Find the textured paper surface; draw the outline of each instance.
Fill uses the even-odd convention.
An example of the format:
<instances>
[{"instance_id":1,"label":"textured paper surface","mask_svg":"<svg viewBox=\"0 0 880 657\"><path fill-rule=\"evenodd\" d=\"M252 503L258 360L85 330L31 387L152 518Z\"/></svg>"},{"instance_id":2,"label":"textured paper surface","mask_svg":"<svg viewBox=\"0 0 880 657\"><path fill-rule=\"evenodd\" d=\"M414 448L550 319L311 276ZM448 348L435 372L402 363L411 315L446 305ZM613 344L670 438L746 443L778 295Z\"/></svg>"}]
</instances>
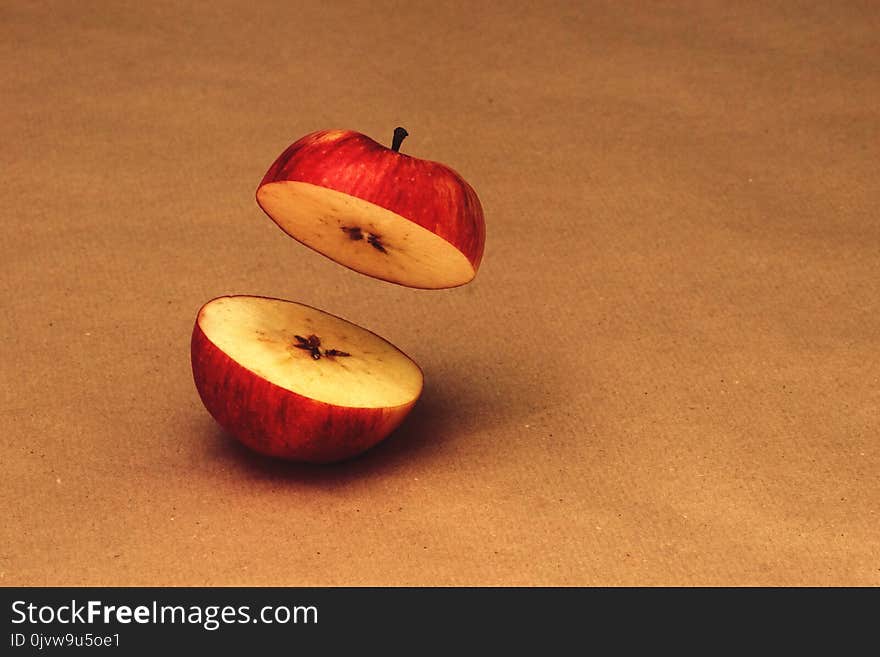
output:
<instances>
[{"instance_id":1,"label":"textured paper surface","mask_svg":"<svg viewBox=\"0 0 880 657\"><path fill-rule=\"evenodd\" d=\"M177 585L397 585L880 584L880 241L878 163L880 152L880 11L875 3L337 3L13 2L0 7L2 344L0 584ZM197 308L211 297L231 293L274 295L315 305L380 333L415 358L427 374L425 396L400 432L361 459L335 467L302 467L257 458L219 429L201 405L191 378L188 343ZM489 233L484 264L472 285L440 293L410 290L360 276L304 248L277 229L254 203L255 187L274 158L298 136L322 128L353 128L386 142L397 124L410 130L403 151L453 166L478 190Z\"/></svg>"}]
</instances>

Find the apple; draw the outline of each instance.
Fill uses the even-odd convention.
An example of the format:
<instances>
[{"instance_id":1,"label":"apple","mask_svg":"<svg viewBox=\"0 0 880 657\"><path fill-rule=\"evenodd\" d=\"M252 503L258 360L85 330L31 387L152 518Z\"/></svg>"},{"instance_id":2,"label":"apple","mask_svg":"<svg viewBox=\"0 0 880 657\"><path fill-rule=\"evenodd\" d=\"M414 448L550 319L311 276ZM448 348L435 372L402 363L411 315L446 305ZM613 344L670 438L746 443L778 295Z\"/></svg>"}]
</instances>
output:
<instances>
[{"instance_id":1,"label":"apple","mask_svg":"<svg viewBox=\"0 0 880 657\"><path fill-rule=\"evenodd\" d=\"M397 127L391 149L362 134L349 130L325 130L306 135L288 147L271 166L256 191L257 203L282 230L305 245L354 270L373 277L411 287L429 289L456 287L471 281L475 276L484 251L485 227L482 208L476 192L457 172L442 164L409 156L398 151L407 131Z\"/></svg>"},{"instance_id":2,"label":"apple","mask_svg":"<svg viewBox=\"0 0 880 657\"><path fill-rule=\"evenodd\" d=\"M422 393L423 373L409 357L381 337L343 319L303 304L277 299L242 295L220 297L205 304L198 312L191 340L191 357L194 380L203 403L215 420L244 444L262 454L301 462L327 463L350 458L376 445L400 425Z\"/></svg>"}]
</instances>

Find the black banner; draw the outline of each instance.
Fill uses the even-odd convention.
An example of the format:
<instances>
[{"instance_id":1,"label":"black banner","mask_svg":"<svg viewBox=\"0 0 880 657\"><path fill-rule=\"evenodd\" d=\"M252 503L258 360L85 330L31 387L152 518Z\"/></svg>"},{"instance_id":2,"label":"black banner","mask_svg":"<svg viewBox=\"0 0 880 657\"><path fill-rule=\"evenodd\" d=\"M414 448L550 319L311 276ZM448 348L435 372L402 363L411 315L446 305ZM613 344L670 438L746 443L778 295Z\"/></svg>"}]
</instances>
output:
<instances>
[{"instance_id":1,"label":"black banner","mask_svg":"<svg viewBox=\"0 0 880 657\"><path fill-rule=\"evenodd\" d=\"M0 653L12 655L75 650L98 654L133 654L183 651L276 649L291 652L308 649L328 654L354 649L390 649L420 653L441 646L465 648L475 639L495 647L531 647L544 655L551 646L613 647L614 651L627 648L700 646L701 637L711 636L711 647L788 647L802 641L815 648L824 642L836 651L870 632L877 614L878 589L445 588L2 588L4 633Z\"/></svg>"}]
</instances>

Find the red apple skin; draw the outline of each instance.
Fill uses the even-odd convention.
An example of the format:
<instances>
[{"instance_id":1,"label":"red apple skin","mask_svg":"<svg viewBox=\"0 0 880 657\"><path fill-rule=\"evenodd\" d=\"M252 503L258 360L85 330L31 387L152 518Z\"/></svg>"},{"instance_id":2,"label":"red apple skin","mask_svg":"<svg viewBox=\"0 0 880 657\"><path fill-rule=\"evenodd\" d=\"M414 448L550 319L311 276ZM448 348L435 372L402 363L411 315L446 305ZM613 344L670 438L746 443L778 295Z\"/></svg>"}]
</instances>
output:
<instances>
[{"instance_id":1,"label":"red apple skin","mask_svg":"<svg viewBox=\"0 0 880 657\"><path fill-rule=\"evenodd\" d=\"M468 259L476 272L482 259L485 241L485 225L482 207L475 191L457 172L442 164L410 156L393 150L360 133L349 130L325 130L306 135L288 147L271 166L259 185L282 181L304 182L342 192L369 202L401 215L443 238L461 251Z\"/></svg>"},{"instance_id":2,"label":"red apple skin","mask_svg":"<svg viewBox=\"0 0 880 657\"><path fill-rule=\"evenodd\" d=\"M273 384L234 361L209 340L196 320L191 341L191 361L195 384L204 405L217 422L244 444L259 453L288 460L312 463L330 463L354 457L380 442L399 426L415 403L389 408L351 408L336 406L307 398Z\"/></svg>"}]
</instances>

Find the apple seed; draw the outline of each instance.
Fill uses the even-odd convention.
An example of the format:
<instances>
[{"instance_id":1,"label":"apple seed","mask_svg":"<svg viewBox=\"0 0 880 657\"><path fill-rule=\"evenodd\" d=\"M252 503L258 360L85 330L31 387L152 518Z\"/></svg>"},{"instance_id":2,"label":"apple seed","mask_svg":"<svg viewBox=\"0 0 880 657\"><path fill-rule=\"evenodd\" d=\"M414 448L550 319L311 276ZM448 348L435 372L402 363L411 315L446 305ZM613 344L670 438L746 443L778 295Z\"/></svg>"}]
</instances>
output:
<instances>
[{"instance_id":1,"label":"apple seed","mask_svg":"<svg viewBox=\"0 0 880 657\"><path fill-rule=\"evenodd\" d=\"M306 338L299 335L294 336L297 341L293 346L297 348L310 351L311 357L315 360L320 360L322 354L320 349L321 341L316 335L312 334ZM335 349L328 349L323 352L323 356L332 357L347 357L351 355L347 352Z\"/></svg>"},{"instance_id":2,"label":"apple seed","mask_svg":"<svg viewBox=\"0 0 880 657\"><path fill-rule=\"evenodd\" d=\"M354 227L342 226L341 230L347 234L352 241L359 241L364 239L364 235L362 229L359 227ZM383 253L388 253L382 242L380 236L372 233L367 233L367 242L375 249Z\"/></svg>"},{"instance_id":3,"label":"apple seed","mask_svg":"<svg viewBox=\"0 0 880 657\"><path fill-rule=\"evenodd\" d=\"M379 251L383 253L387 253L386 249L382 243L379 236L374 234L369 234L367 242L374 248Z\"/></svg>"},{"instance_id":4,"label":"apple seed","mask_svg":"<svg viewBox=\"0 0 880 657\"><path fill-rule=\"evenodd\" d=\"M363 236L362 231L360 227L346 227L344 226L340 228L343 232L347 233L350 239L354 241L362 240Z\"/></svg>"}]
</instances>

